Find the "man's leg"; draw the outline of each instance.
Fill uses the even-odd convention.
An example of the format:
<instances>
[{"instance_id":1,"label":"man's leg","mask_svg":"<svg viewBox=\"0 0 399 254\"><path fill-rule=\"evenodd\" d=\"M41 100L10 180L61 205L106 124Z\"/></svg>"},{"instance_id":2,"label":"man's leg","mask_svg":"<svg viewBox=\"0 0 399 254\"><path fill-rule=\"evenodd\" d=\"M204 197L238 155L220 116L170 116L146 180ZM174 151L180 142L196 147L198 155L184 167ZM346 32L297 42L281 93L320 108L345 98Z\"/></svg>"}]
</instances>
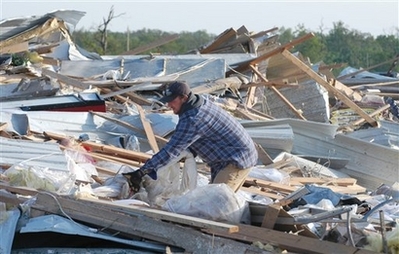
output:
<instances>
[{"instance_id":1,"label":"man's leg","mask_svg":"<svg viewBox=\"0 0 399 254\"><path fill-rule=\"evenodd\" d=\"M251 168L244 169L240 169L235 166L231 164L229 164L226 168L222 169L216 176L213 182L215 184L220 183L224 183L228 185L234 192L237 192L239 189L244 183L251 169Z\"/></svg>"}]
</instances>

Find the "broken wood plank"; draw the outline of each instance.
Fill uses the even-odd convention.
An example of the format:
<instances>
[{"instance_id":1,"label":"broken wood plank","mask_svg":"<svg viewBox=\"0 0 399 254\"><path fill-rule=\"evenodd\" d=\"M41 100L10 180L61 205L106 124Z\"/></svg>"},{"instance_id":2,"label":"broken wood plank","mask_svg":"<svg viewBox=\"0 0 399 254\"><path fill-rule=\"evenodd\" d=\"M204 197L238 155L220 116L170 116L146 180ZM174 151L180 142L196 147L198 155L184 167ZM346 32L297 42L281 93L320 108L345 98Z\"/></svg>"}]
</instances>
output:
<instances>
[{"instance_id":1,"label":"broken wood plank","mask_svg":"<svg viewBox=\"0 0 399 254\"><path fill-rule=\"evenodd\" d=\"M313 79L319 84L325 88L330 93L334 95L339 99L346 105L349 107L366 120L371 126L375 127L378 125L376 121L372 118L358 106L351 100L325 80L308 66L288 51L284 50L282 53L282 55L292 62L292 63L296 65L305 72Z\"/></svg>"},{"instance_id":2,"label":"broken wood plank","mask_svg":"<svg viewBox=\"0 0 399 254\"><path fill-rule=\"evenodd\" d=\"M155 153L159 152L159 148L156 141L155 136L153 132L152 127L150 123L147 118L146 119L145 113L141 106L137 104L135 104L136 107L139 113L142 124L146 135L150 146L154 153Z\"/></svg>"},{"instance_id":3,"label":"broken wood plank","mask_svg":"<svg viewBox=\"0 0 399 254\"><path fill-rule=\"evenodd\" d=\"M226 76L228 76L234 73L235 72L243 72L250 69L250 65L256 66L255 65L265 60L286 50L290 49L296 45L301 43L315 36L314 35L313 33L309 33L299 38L293 40L288 43L287 43L264 54L254 59L253 59L240 63L239 66L232 71L227 72Z\"/></svg>"},{"instance_id":4,"label":"broken wood plank","mask_svg":"<svg viewBox=\"0 0 399 254\"><path fill-rule=\"evenodd\" d=\"M265 166L269 165L273 163L273 161L269 155L263 148L262 146L256 143L255 142L255 146L258 152L258 155L259 159Z\"/></svg>"},{"instance_id":5,"label":"broken wood plank","mask_svg":"<svg viewBox=\"0 0 399 254\"><path fill-rule=\"evenodd\" d=\"M286 99L284 95L273 86L270 86L271 90L290 108L300 119L305 120L306 120L303 116L301 112L294 107L288 99ZM265 82L267 82L267 80L254 66L250 65L250 69L261 79Z\"/></svg>"},{"instance_id":6,"label":"broken wood plank","mask_svg":"<svg viewBox=\"0 0 399 254\"><path fill-rule=\"evenodd\" d=\"M390 109L390 105L388 104L387 104L383 106L369 114L370 117L376 117L374 116L378 115L387 110ZM362 118L358 120L350 123L350 126L356 126L360 125L366 121L364 120L366 119Z\"/></svg>"},{"instance_id":7,"label":"broken wood plank","mask_svg":"<svg viewBox=\"0 0 399 254\"><path fill-rule=\"evenodd\" d=\"M19 186L11 186L8 184L4 183L0 183L0 189L3 189L9 191L10 193L14 193L26 196L33 196L37 194L38 192L37 190L32 188Z\"/></svg>"},{"instance_id":8,"label":"broken wood plank","mask_svg":"<svg viewBox=\"0 0 399 254\"><path fill-rule=\"evenodd\" d=\"M39 24L32 28L33 29L24 30L27 31L17 36L12 36L7 38L7 39L0 41L0 49L21 43L26 42L34 38L37 38L50 33L57 30L64 28L65 26L62 21L60 21L55 18L49 18L48 20L43 23L45 24ZM64 34L68 34L67 30Z\"/></svg>"},{"instance_id":9,"label":"broken wood plank","mask_svg":"<svg viewBox=\"0 0 399 254\"><path fill-rule=\"evenodd\" d=\"M290 185L295 185L312 184L327 185L348 186L356 184L357 180L358 179L352 178L328 178L306 177L291 177L290 180Z\"/></svg>"},{"instance_id":10,"label":"broken wood plank","mask_svg":"<svg viewBox=\"0 0 399 254\"><path fill-rule=\"evenodd\" d=\"M20 197L17 196L13 194L7 192L1 191L0 192L0 202L7 203L5 204L10 204L16 206L23 203L28 200L28 198Z\"/></svg>"},{"instance_id":11,"label":"broken wood plank","mask_svg":"<svg viewBox=\"0 0 399 254\"><path fill-rule=\"evenodd\" d=\"M132 130L141 134L143 135L147 134L143 130L131 124L118 119L114 118L108 116L104 113L90 111L91 114L101 117L107 120L117 124L126 128ZM156 141L160 143L160 146L164 146L168 141L168 140L160 136L156 135L154 135Z\"/></svg>"},{"instance_id":12,"label":"broken wood plank","mask_svg":"<svg viewBox=\"0 0 399 254\"><path fill-rule=\"evenodd\" d=\"M273 229L276 222L279 214L280 212L280 206L275 204L270 205L266 206L265 214L262 222L261 227L272 229Z\"/></svg>"},{"instance_id":13,"label":"broken wood plank","mask_svg":"<svg viewBox=\"0 0 399 254\"><path fill-rule=\"evenodd\" d=\"M174 213L167 211L151 208L143 206L131 206L127 205L117 204L107 201L90 199L86 198L81 198L77 200L83 201L88 204L101 207L105 207L109 209L127 214L139 214L147 216L152 218L161 220L166 221L175 222L184 225L192 226L202 228L211 228L224 231L228 233L238 232L238 226L231 224L219 222L214 221L195 217L181 214Z\"/></svg>"},{"instance_id":14,"label":"broken wood plank","mask_svg":"<svg viewBox=\"0 0 399 254\"><path fill-rule=\"evenodd\" d=\"M90 86L86 85L80 81L66 76L55 72L44 68L42 70L42 75L48 76L48 77L56 79L60 82L65 83L63 84L69 85L80 89L82 90L90 88L88 87Z\"/></svg>"},{"instance_id":15,"label":"broken wood plank","mask_svg":"<svg viewBox=\"0 0 399 254\"><path fill-rule=\"evenodd\" d=\"M8 123L4 122L1 122L0 125L0 132L5 130L8 126Z\"/></svg>"},{"instance_id":16,"label":"broken wood plank","mask_svg":"<svg viewBox=\"0 0 399 254\"><path fill-rule=\"evenodd\" d=\"M245 183L246 184L251 185L255 185L260 187L267 188L281 192L288 193L289 193L293 192L299 188L295 187L294 187L278 183L275 182L258 179L257 178L247 177Z\"/></svg>"},{"instance_id":17,"label":"broken wood plank","mask_svg":"<svg viewBox=\"0 0 399 254\"><path fill-rule=\"evenodd\" d=\"M395 61L399 60L399 57L397 56L391 59L380 63L372 66L370 66L366 68L362 68L362 69L352 73L349 73L345 75L338 77L337 80L342 80L349 77L354 76L362 72L370 70L382 65Z\"/></svg>"},{"instance_id":18,"label":"broken wood plank","mask_svg":"<svg viewBox=\"0 0 399 254\"><path fill-rule=\"evenodd\" d=\"M284 198L284 196L276 194L271 192L263 191L253 186L249 187L242 186L240 189L247 192L258 195L273 199L278 200Z\"/></svg>"},{"instance_id":19,"label":"broken wood plank","mask_svg":"<svg viewBox=\"0 0 399 254\"><path fill-rule=\"evenodd\" d=\"M79 221L83 221L92 225L96 225L101 230L112 230L134 238L138 236L147 239L182 248L188 253L196 253L200 250L205 253L250 253L248 251L253 251L251 253L261 253L261 251L255 247L229 239L207 235L191 227L179 225L154 219L142 214L125 214L122 212L116 212L103 206L95 206L85 202L42 192L37 195L36 203L32 207L32 209L57 214L63 216L67 215L74 220ZM222 230L227 235L231 234Z\"/></svg>"},{"instance_id":20,"label":"broken wood plank","mask_svg":"<svg viewBox=\"0 0 399 254\"><path fill-rule=\"evenodd\" d=\"M152 105L152 102L149 100L141 96L140 96L134 92L124 92L125 96L119 95L113 95L113 97L122 103L126 103L131 104L131 102L134 102L139 104L148 106ZM102 93L110 93L114 91L121 91L122 89L118 87L113 87L112 90L108 88L101 88ZM113 85L118 82L113 81Z\"/></svg>"},{"instance_id":21,"label":"broken wood plank","mask_svg":"<svg viewBox=\"0 0 399 254\"><path fill-rule=\"evenodd\" d=\"M112 155L121 157L127 159L131 159L140 162L145 162L152 157L152 155L145 153L136 151L128 150L121 148L116 147L109 145L100 144L93 142L88 141L81 142L81 144L85 146L90 148L91 150L92 151L97 152L95 151L101 152ZM69 137L62 135L49 132L44 132L43 134L48 137L54 139L58 140L62 140Z\"/></svg>"},{"instance_id":22,"label":"broken wood plank","mask_svg":"<svg viewBox=\"0 0 399 254\"><path fill-rule=\"evenodd\" d=\"M14 45L4 46L6 47L0 47L0 54L9 54L18 53L22 52L29 51L29 45L28 41L24 42L18 43Z\"/></svg>"},{"instance_id":23,"label":"broken wood plank","mask_svg":"<svg viewBox=\"0 0 399 254\"><path fill-rule=\"evenodd\" d=\"M236 38L237 33L236 32L234 29L231 28L225 31L221 34L208 46L200 51L201 54L204 54L211 53L211 52L219 47L228 40L232 38Z\"/></svg>"},{"instance_id":24,"label":"broken wood plank","mask_svg":"<svg viewBox=\"0 0 399 254\"><path fill-rule=\"evenodd\" d=\"M318 239L297 235L287 233L265 228L241 224L239 224L239 232L230 234L219 232L212 230L203 230L207 233L251 243L258 241L265 244L269 243L270 244L279 246L281 249L285 249L290 252L305 253L319 253L328 254L335 253L358 254L371 254L375 252L346 245L327 241L322 241Z\"/></svg>"}]
</instances>

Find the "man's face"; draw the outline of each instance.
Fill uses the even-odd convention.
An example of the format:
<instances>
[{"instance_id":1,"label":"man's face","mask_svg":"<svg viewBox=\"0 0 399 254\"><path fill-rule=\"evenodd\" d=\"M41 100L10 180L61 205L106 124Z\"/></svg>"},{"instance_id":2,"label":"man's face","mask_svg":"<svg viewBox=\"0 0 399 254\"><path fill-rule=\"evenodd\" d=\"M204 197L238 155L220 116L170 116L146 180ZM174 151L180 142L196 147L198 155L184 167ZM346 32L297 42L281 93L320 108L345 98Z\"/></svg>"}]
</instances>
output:
<instances>
[{"instance_id":1,"label":"man's face","mask_svg":"<svg viewBox=\"0 0 399 254\"><path fill-rule=\"evenodd\" d=\"M187 100L187 96L177 96L175 99L167 103L167 106L173 110L174 114L178 114L180 111L182 106Z\"/></svg>"}]
</instances>

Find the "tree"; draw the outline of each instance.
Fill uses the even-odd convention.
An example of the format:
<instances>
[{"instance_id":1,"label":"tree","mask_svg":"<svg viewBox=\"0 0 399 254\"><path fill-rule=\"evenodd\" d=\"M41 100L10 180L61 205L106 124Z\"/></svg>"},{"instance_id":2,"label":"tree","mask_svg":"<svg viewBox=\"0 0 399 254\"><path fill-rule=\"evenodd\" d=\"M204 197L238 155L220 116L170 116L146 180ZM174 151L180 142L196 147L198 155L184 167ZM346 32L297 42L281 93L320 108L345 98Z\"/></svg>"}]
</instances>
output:
<instances>
[{"instance_id":1,"label":"tree","mask_svg":"<svg viewBox=\"0 0 399 254\"><path fill-rule=\"evenodd\" d=\"M100 43L103 55L106 54L108 45L108 26L110 22L114 19L123 15L125 14L123 13L115 16L114 11L114 6L111 6L111 8L108 14L108 15L107 19L103 18L103 22L102 24L98 26L97 32L99 36L100 37L96 40Z\"/></svg>"}]
</instances>

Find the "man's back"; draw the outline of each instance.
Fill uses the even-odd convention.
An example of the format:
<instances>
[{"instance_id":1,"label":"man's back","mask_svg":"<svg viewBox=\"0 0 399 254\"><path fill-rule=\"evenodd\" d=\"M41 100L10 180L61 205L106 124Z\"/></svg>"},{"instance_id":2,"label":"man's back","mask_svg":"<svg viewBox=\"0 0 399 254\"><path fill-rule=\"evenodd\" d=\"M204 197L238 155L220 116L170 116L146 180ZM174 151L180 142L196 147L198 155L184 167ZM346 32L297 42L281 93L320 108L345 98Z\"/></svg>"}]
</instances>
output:
<instances>
[{"instance_id":1,"label":"man's back","mask_svg":"<svg viewBox=\"0 0 399 254\"><path fill-rule=\"evenodd\" d=\"M252 139L240 123L232 116L215 104L208 100L204 100L204 103L199 107L186 112L181 116L176 130L179 130L179 124L183 129L186 124L194 125L198 139L189 147L196 152L213 170L218 171L231 163L240 168L247 168L256 165L257 161L257 152Z\"/></svg>"}]
</instances>

